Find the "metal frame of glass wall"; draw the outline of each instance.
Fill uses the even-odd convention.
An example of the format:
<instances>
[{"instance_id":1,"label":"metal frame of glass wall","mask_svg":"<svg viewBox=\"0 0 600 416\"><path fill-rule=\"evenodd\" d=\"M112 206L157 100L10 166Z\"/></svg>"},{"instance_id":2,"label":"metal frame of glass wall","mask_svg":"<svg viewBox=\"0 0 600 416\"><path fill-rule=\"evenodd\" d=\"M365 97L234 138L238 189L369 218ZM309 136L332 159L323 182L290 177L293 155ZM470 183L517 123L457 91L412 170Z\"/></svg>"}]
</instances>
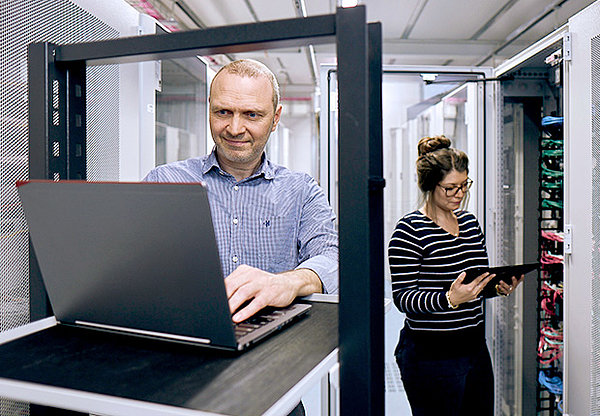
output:
<instances>
[{"instance_id":1,"label":"metal frame of glass wall","mask_svg":"<svg viewBox=\"0 0 600 416\"><path fill-rule=\"evenodd\" d=\"M339 95L339 165L340 293L339 320L340 399L342 414L380 415L384 413L383 340L383 196L381 137L381 25L377 23L367 24L365 6L338 10L336 14L220 27L167 34L139 36L106 41L58 45L47 43L33 43L28 48L30 179L86 179L86 66L144 61L275 48L305 46L312 44L335 43L337 48ZM31 320L47 317L50 311L35 259L31 260Z\"/></svg>"}]
</instances>

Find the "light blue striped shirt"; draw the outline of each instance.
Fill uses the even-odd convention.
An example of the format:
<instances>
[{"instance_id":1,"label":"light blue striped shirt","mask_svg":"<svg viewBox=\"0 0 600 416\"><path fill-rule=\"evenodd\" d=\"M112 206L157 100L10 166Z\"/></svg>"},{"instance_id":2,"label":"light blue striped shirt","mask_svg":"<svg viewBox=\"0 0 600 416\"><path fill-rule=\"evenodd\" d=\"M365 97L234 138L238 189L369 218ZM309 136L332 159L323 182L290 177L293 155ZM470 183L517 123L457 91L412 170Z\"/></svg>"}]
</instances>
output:
<instances>
[{"instance_id":1,"label":"light blue striped shirt","mask_svg":"<svg viewBox=\"0 0 600 416\"><path fill-rule=\"evenodd\" d=\"M338 238L334 224L335 216L322 189L310 175L291 171L284 167L273 164L263 154L263 161L256 173L238 182L234 177L220 168L214 151L208 155L155 167L143 180L150 182L201 182L206 184L224 276L230 275L239 265L244 264L275 273L301 268L311 269L321 278L324 293L338 293Z\"/></svg>"}]
</instances>

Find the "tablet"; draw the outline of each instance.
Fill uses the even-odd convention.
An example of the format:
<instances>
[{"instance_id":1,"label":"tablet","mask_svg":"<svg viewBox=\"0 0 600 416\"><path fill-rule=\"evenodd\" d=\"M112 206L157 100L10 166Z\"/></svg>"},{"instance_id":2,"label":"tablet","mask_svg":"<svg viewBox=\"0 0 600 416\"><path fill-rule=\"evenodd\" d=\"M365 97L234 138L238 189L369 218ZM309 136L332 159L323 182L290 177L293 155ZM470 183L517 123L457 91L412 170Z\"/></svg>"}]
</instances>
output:
<instances>
[{"instance_id":1,"label":"tablet","mask_svg":"<svg viewBox=\"0 0 600 416\"><path fill-rule=\"evenodd\" d=\"M502 280L508 284L512 284L512 276L519 277L532 271L539 269L541 265L540 263L528 263L524 264L494 267L481 267L468 270L462 284L467 284L473 281L477 277L485 272L489 272L491 274L496 274L496 276L490 280L489 285L494 286Z\"/></svg>"}]
</instances>

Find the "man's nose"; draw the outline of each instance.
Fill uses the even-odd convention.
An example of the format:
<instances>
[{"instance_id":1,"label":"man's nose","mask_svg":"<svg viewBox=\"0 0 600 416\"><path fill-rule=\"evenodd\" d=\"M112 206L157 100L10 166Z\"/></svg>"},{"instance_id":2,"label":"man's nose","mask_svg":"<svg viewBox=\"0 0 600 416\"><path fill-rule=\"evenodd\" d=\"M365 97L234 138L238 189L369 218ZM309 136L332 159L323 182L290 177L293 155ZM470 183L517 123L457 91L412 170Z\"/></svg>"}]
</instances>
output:
<instances>
[{"instance_id":1,"label":"man's nose","mask_svg":"<svg viewBox=\"0 0 600 416\"><path fill-rule=\"evenodd\" d=\"M244 121L240 115L236 114L234 114L231 119L231 121L229 124L229 133L233 136L237 136L242 134L245 133L245 126Z\"/></svg>"}]
</instances>

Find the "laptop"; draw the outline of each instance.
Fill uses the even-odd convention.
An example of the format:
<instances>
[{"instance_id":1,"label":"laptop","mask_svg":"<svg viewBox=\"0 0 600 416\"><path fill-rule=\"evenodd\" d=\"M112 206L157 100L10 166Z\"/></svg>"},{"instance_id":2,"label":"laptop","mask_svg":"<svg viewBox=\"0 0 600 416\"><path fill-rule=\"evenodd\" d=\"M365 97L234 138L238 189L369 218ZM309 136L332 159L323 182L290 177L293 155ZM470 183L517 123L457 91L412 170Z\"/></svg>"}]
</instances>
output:
<instances>
[{"instance_id":1,"label":"laptop","mask_svg":"<svg viewBox=\"0 0 600 416\"><path fill-rule=\"evenodd\" d=\"M280 310L271 310L267 316L260 316L236 325L232 322L206 189L200 184L87 182L81 181L26 181L17 184L31 239L51 305L58 323L226 349L241 351L307 313L310 304L297 303Z\"/></svg>"}]
</instances>

